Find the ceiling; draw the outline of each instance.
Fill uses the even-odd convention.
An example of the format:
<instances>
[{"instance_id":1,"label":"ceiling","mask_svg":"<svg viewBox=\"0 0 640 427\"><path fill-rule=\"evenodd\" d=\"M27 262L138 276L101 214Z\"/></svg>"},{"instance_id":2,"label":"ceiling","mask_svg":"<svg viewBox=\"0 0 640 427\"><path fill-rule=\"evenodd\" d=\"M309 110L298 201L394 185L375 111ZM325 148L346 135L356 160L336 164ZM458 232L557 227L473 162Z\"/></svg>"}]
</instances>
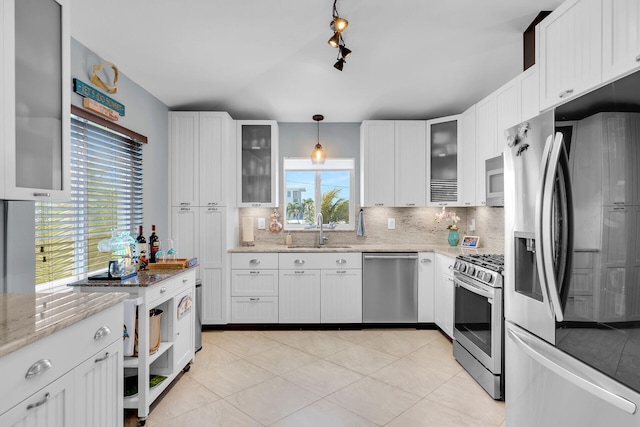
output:
<instances>
[{"instance_id":1,"label":"ceiling","mask_svg":"<svg viewBox=\"0 0 640 427\"><path fill-rule=\"evenodd\" d=\"M119 70L173 110L188 109L227 111L236 119L270 119L282 122L312 122L313 114L323 114L327 122L359 122L366 119L426 119L459 113L496 89L522 71L522 34L541 10L554 10L563 0L338 0L337 8L341 16L349 20L349 26L343 34L347 47L353 51L342 72L333 68L338 52L326 43L332 33L329 27L333 4L330 0L110 0L71 0L71 33L74 38L106 60L116 64Z\"/></svg>"}]
</instances>

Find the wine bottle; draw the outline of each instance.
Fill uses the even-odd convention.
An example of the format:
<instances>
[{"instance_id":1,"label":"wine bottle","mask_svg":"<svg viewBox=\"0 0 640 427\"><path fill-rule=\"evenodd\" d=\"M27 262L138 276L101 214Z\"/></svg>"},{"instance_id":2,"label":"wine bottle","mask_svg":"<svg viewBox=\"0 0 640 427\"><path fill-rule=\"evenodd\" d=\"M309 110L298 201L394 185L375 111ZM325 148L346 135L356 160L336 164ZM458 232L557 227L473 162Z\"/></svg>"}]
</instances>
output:
<instances>
[{"instance_id":1,"label":"wine bottle","mask_svg":"<svg viewBox=\"0 0 640 427\"><path fill-rule=\"evenodd\" d=\"M140 256L144 253L146 256L146 239L143 234L143 227L141 224L139 227L139 232L136 238L136 244L135 253L134 257L135 257L134 261L137 263L139 260Z\"/></svg>"},{"instance_id":2,"label":"wine bottle","mask_svg":"<svg viewBox=\"0 0 640 427\"><path fill-rule=\"evenodd\" d=\"M160 241L157 235L156 234L156 226L152 224L152 232L149 238L149 249L150 255L149 259L151 263L155 263L157 261L156 258L156 253L159 251L160 247Z\"/></svg>"}]
</instances>

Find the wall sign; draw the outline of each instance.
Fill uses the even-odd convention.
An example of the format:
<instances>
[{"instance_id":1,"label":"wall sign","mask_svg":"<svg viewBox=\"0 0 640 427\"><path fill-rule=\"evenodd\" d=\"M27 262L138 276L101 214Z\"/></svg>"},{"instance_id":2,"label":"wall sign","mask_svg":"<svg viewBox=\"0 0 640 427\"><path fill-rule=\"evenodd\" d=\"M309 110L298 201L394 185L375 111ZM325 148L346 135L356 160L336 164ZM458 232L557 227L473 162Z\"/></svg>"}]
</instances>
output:
<instances>
[{"instance_id":1,"label":"wall sign","mask_svg":"<svg viewBox=\"0 0 640 427\"><path fill-rule=\"evenodd\" d=\"M75 78L73 79L74 87L74 92L84 97L94 101L116 112L121 116L125 116L125 106L112 98L106 95L81 81L81 80Z\"/></svg>"}]
</instances>

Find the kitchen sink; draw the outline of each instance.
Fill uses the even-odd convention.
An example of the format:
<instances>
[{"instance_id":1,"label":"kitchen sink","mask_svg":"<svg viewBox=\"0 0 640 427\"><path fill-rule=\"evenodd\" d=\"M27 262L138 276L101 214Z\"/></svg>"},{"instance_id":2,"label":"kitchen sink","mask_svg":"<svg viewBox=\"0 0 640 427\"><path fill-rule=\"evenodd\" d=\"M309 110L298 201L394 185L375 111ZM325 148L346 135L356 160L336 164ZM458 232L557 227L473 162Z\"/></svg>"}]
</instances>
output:
<instances>
[{"instance_id":1,"label":"kitchen sink","mask_svg":"<svg viewBox=\"0 0 640 427\"><path fill-rule=\"evenodd\" d=\"M346 249L351 248L351 246L341 245L320 245L314 244L316 245L291 245L286 247L289 249L324 249L322 248L329 249Z\"/></svg>"}]
</instances>

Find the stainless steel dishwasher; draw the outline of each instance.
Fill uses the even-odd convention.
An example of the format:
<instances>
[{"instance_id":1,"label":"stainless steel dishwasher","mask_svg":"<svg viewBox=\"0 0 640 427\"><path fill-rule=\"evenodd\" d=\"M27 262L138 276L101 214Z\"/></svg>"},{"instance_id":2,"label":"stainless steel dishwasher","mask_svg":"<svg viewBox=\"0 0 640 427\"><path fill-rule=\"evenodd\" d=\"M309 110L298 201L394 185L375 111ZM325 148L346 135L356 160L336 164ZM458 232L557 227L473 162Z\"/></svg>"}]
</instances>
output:
<instances>
[{"instance_id":1,"label":"stainless steel dishwasher","mask_svg":"<svg viewBox=\"0 0 640 427\"><path fill-rule=\"evenodd\" d=\"M418 258L417 253L363 253L363 323L417 323L417 304Z\"/></svg>"}]
</instances>

